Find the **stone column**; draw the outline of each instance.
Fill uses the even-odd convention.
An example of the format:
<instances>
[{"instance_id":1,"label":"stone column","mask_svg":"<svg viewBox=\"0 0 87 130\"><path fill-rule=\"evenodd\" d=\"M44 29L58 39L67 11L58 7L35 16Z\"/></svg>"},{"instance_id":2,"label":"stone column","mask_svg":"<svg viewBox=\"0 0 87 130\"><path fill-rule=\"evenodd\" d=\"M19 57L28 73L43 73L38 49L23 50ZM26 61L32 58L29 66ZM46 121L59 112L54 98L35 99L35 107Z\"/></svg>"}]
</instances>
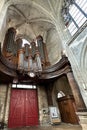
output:
<instances>
[{"instance_id":1,"label":"stone column","mask_svg":"<svg viewBox=\"0 0 87 130\"><path fill-rule=\"evenodd\" d=\"M10 112L10 103L11 91L11 84L10 84L6 87L8 87L7 96L6 102L5 115L5 120L4 121L8 127L9 114Z\"/></svg>"},{"instance_id":2,"label":"stone column","mask_svg":"<svg viewBox=\"0 0 87 130\"><path fill-rule=\"evenodd\" d=\"M74 97L77 109L76 115L77 114L79 118L79 122L82 127L82 130L86 130L87 128L87 109L84 102L81 94L77 83L75 80L74 75L73 77L73 73L74 72L70 71L66 73L70 86Z\"/></svg>"},{"instance_id":3,"label":"stone column","mask_svg":"<svg viewBox=\"0 0 87 130\"><path fill-rule=\"evenodd\" d=\"M47 98L48 102L48 106L53 106L52 94L53 86L49 85L46 87Z\"/></svg>"},{"instance_id":4,"label":"stone column","mask_svg":"<svg viewBox=\"0 0 87 130\"><path fill-rule=\"evenodd\" d=\"M79 118L79 122L82 127L82 130L87 130L87 110L83 112L76 112L76 114L77 114Z\"/></svg>"},{"instance_id":5,"label":"stone column","mask_svg":"<svg viewBox=\"0 0 87 130\"><path fill-rule=\"evenodd\" d=\"M72 71L70 71L66 73L68 80L69 83L74 97L77 109L77 111L85 109L86 107L81 94L80 91L80 90L77 83L75 79Z\"/></svg>"},{"instance_id":6,"label":"stone column","mask_svg":"<svg viewBox=\"0 0 87 130\"><path fill-rule=\"evenodd\" d=\"M42 85L38 86L37 85L38 96L38 100L39 114L39 121L41 126L44 126L49 125L50 119L49 118L48 107L47 96L45 88L45 86L40 86Z\"/></svg>"},{"instance_id":7,"label":"stone column","mask_svg":"<svg viewBox=\"0 0 87 130\"><path fill-rule=\"evenodd\" d=\"M3 42L5 35L6 29L7 31L7 25L6 27L7 23L6 25L7 17L6 18L7 14L8 5L7 5L5 1L5 5L3 0L3 2L1 1L0 1L0 42L2 43L1 47L3 47Z\"/></svg>"}]
</instances>

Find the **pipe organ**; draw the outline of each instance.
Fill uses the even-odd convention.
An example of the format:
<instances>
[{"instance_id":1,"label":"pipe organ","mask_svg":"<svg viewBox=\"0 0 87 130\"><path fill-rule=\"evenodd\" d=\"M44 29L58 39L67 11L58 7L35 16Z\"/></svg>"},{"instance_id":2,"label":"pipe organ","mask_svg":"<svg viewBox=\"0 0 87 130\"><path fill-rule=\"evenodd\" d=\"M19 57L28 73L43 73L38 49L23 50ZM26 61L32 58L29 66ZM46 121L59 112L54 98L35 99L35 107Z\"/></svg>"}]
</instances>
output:
<instances>
[{"instance_id":1,"label":"pipe organ","mask_svg":"<svg viewBox=\"0 0 87 130\"><path fill-rule=\"evenodd\" d=\"M16 68L19 73L27 74L32 73L38 73L42 72L42 70L50 65L50 61L49 63L46 47L46 45L43 41L43 37L40 35L34 40L29 44L25 43L23 48L22 43L22 39L20 38L16 40L15 40L17 36L16 35L16 30L13 28L9 28L5 36L5 40L4 41L2 54L8 59L8 61L16 65L18 67Z\"/></svg>"}]
</instances>

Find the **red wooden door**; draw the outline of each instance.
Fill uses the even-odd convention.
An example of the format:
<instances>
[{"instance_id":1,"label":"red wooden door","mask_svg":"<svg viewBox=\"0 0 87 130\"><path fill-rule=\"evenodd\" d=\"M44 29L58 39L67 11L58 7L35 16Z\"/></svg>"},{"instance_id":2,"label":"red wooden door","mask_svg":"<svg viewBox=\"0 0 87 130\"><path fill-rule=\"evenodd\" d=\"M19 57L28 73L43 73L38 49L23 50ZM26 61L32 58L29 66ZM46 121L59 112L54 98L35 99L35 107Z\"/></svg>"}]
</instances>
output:
<instances>
[{"instance_id":1,"label":"red wooden door","mask_svg":"<svg viewBox=\"0 0 87 130\"><path fill-rule=\"evenodd\" d=\"M9 128L18 127L29 126L34 125L38 125L38 112L37 97L36 90L26 90L12 89L11 96L10 108L10 112L8 126Z\"/></svg>"}]
</instances>

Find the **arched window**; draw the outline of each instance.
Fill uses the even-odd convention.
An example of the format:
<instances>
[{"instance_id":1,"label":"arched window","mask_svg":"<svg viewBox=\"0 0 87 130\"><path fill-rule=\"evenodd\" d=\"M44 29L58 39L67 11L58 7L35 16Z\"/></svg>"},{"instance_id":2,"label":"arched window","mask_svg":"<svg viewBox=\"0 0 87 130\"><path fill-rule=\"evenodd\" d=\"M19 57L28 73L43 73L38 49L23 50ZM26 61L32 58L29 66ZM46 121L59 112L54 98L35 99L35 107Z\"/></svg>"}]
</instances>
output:
<instances>
[{"instance_id":1,"label":"arched window","mask_svg":"<svg viewBox=\"0 0 87 130\"><path fill-rule=\"evenodd\" d=\"M12 88L18 88L31 89L36 89L36 85L31 85L19 84L12 84Z\"/></svg>"},{"instance_id":2,"label":"arched window","mask_svg":"<svg viewBox=\"0 0 87 130\"><path fill-rule=\"evenodd\" d=\"M87 0L73 0L73 3L73 4L70 3L72 0L68 0L68 2L65 0L65 7L63 7L62 12L64 13L62 13L65 23L65 24L67 27L71 35L73 36L80 27L84 24L87 19Z\"/></svg>"},{"instance_id":3,"label":"arched window","mask_svg":"<svg viewBox=\"0 0 87 130\"><path fill-rule=\"evenodd\" d=\"M59 91L57 95L57 98L60 98L66 95L64 93L63 91Z\"/></svg>"},{"instance_id":4,"label":"arched window","mask_svg":"<svg viewBox=\"0 0 87 130\"><path fill-rule=\"evenodd\" d=\"M23 48L25 44L29 44L30 45L29 41L25 40L27 39L22 39L22 46Z\"/></svg>"},{"instance_id":5,"label":"arched window","mask_svg":"<svg viewBox=\"0 0 87 130\"><path fill-rule=\"evenodd\" d=\"M77 30L82 26L87 19L87 1L85 0L76 0L74 4L70 7L69 12L71 18L71 22L68 27L68 29L72 36L73 35L74 35Z\"/></svg>"}]
</instances>

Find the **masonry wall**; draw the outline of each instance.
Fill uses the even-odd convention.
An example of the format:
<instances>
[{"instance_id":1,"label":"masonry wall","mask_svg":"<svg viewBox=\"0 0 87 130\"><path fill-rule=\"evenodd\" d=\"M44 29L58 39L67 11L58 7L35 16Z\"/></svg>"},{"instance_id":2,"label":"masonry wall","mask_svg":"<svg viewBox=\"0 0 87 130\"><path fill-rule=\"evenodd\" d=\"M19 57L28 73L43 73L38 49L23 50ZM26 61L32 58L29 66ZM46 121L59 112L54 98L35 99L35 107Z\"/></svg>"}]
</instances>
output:
<instances>
[{"instance_id":1,"label":"masonry wall","mask_svg":"<svg viewBox=\"0 0 87 130\"><path fill-rule=\"evenodd\" d=\"M10 88L11 85L6 85L2 84L1 86L0 84L0 122L1 122L5 123L6 127L8 123L9 109L10 95L11 86Z\"/></svg>"},{"instance_id":2,"label":"masonry wall","mask_svg":"<svg viewBox=\"0 0 87 130\"><path fill-rule=\"evenodd\" d=\"M51 65L56 63L56 62L60 60L61 56L61 54L62 48L60 39L58 34L56 30L55 29L51 29L48 33L47 37L47 41L46 42L48 54L49 60L51 64Z\"/></svg>"},{"instance_id":3,"label":"masonry wall","mask_svg":"<svg viewBox=\"0 0 87 130\"><path fill-rule=\"evenodd\" d=\"M50 121L48 111L48 104L46 91L45 86L39 86L37 87L38 95L38 100L39 114L39 121L40 125L45 125L49 124Z\"/></svg>"},{"instance_id":4,"label":"masonry wall","mask_svg":"<svg viewBox=\"0 0 87 130\"><path fill-rule=\"evenodd\" d=\"M51 93L52 99L52 105L58 107L57 101L58 95L58 94L61 90L65 95L72 95L72 92L70 86L66 77L67 76L63 76L59 78L52 84L52 95ZM51 86L50 85L50 87L51 87ZM51 100L51 99L50 98L50 100Z\"/></svg>"},{"instance_id":5,"label":"masonry wall","mask_svg":"<svg viewBox=\"0 0 87 130\"><path fill-rule=\"evenodd\" d=\"M38 102L39 118L39 124L42 126L46 125L50 125L51 122L50 119L49 107L52 106L54 106L58 108L57 99L57 95L59 91L63 91L65 95L72 94L70 87L67 80L65 76L62 77L58 79L53 83L48 84L45 86L43 85L37 86ZM5 123L7 127L9 115L10 98L11 90L11 85L0 85L0 121ZM51 102L49 105L48 101L48 97Z\"/></svg>"},{"instance_id":6,"label":"masonry wall","mask_svg":"<svg viewBox=\"0 0 87 130\"><path fill-rule=\"evenodd\" d=\"M65 50L67 56L71 64L72 69L74 74L74 76L77 82L80 89L80 91L84 100L84 101L87 107L87 77L86 79L87 75L87 71L86 73L87 67L87 22L86 22L84 27L81 27L85 29L83 29L79 28L81 29L73 36L71 36L67 28L65 28L63 19L60 16L60 22L58 26L60 29L60 33L59 33L61 40L61 41L64 46L63 46ZM79 33L80 32L82 33Z\"/></svg>"}]
</instances>

